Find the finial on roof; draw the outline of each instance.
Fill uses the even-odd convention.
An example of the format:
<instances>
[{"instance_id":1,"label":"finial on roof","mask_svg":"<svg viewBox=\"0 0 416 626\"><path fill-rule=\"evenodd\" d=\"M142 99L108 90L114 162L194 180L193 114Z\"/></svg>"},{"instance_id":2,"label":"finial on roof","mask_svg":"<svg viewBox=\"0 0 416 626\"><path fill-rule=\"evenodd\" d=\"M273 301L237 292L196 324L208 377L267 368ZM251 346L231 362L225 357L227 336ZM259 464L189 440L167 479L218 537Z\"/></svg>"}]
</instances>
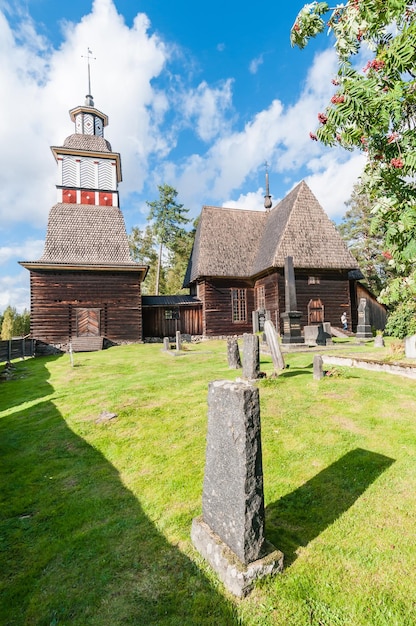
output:
<instances>
[{"instance_id":1,"label":"finial on roof","mask_svg":"<svg viewBox=\"0 0 416 626\"><path fill-rule=\"evenodd\" d=\"M90 65L90 60L95 60L95 57L92 56L92 51L91 51L88 46L87 51L87 52L86 56L82 55L82 58L86 58L87 60L88 74L88 93L85 100L85 105L88 106L94 107L94 104L93 97L91 94L91 86Z\"/></svg>"},{"instance_id":2,"label":"finial on roof","mask_svg":"<svg viewBox=\"0 0 416 626\"><path fill-rule=\"evenodd\" d=\"M267 160L264 165L265 165L266 171L266 193L264 197L265 198L264 205L265 209L268 210L272 207L272 198L269 192L269 180L268 169L268 165Z\"/></svg>"}]
</instances>

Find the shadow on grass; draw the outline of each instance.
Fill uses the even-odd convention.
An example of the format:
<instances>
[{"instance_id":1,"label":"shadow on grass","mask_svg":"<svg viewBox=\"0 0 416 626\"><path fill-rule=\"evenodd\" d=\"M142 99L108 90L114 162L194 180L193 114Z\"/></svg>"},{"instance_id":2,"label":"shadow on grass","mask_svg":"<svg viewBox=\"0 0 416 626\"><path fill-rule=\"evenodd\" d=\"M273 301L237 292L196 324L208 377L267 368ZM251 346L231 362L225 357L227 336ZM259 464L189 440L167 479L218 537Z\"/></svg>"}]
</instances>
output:
<instances>
[{"instance_id":1,"label":"shadow on grass","mask_svg":"<svg viewBox=\"0 0 416 626\"><path fill-rule=\"evenodd\" d=\"M47 357L38 357L16 362L13 363L12 379L0 382L0 412L20 405L20 404L42 398L53 393L54 389L47 380L47 371L45 368L46 361L50 362L62 358L59 356L51 356Z\"/></svg>"},{"instance_id":2,"label":"shadow on grass","mask_svg":"<svg viewBox=\"0 0 416 626\"><path fill-rule=\"evenodd\" d=\"M88 626L145 625L237 625L234 607L215 589L192 561L167 541L144 512L136 497L122 484L119 474L103 455L71 431L52 402L41 401L33 407L0 419L0 487L3 497L0 507L0 554L1 562L0 595L0 624L19 624Z\"/></svg>"},{"instance_id":3,"label":"shadow on grass","mask_svg":"<svg viewBox=\"0 0 416 626\"><path fill-rule=\"evenodd\" d=\"M266 518L267 538L285 554L285 566L292 564L296 558L296 552L299 547L305 546L327 528L343 513L348 510L365 491L395 460L377 453L358 448L348 453L300 487L267 507Z\"/></svg>"}]
</instances>

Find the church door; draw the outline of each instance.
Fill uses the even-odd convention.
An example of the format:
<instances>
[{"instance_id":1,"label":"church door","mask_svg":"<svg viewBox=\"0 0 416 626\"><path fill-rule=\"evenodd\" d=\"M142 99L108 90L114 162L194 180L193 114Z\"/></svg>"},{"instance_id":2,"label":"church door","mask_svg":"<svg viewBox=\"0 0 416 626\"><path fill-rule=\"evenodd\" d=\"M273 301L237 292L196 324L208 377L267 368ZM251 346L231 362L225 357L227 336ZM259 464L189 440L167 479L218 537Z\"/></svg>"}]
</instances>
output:
<instances>
[{"instance_id":1,"label":"church door","mask_svg":"<svg viewBox=\"0 0 416 626\"><path fill-rule=\"evenodd\" d=\"M320 324L324 322L324 305L320 299L311 299L308 304L308 325Z\"/></svg>"},{"instance_id":2,"label":"church door","mask_svg":"<svg viewBox=\"0 0 416 626\"><path fill-rule=\"evenodd\" d=\"M87 337L100 336L100 309L86 309L78 309L76 319L77 337Z\"/></svg>"}]
</instances>

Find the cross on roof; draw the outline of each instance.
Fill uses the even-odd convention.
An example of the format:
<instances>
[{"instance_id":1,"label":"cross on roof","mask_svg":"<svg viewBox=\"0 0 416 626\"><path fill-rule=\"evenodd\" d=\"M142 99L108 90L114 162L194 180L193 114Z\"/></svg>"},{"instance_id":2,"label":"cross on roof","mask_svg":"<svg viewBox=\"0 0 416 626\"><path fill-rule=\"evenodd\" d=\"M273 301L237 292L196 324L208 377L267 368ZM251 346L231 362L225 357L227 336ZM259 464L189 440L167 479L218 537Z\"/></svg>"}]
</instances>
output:
<instances>
[{"instance_id":1,"label":"cross on roof","mask_svg":"<svg viewBox=\"0 0 416 626\"><path fill-rule=\"evenodd\" d=\"M96 60L95 56L94 58L92 52L88 46L87 50L87 54L86 55L82 55L82 59L83 58L87 60L88 72L88 91L87 98L89 98L92 100L91 90L91 86L90 65L90 61L92 60Z\"/></svg>"}]
</instances>

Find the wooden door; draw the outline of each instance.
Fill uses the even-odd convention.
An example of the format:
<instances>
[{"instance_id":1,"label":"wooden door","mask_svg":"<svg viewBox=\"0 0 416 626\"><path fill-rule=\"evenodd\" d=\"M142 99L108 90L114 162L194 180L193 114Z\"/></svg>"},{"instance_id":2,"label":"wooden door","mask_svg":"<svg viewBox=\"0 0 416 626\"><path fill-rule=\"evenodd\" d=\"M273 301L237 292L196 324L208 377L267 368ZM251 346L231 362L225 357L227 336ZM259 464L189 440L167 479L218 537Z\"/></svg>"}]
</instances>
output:
<instances>
[{"instance_id":1,"label":"wooden door","mask_svg":"<svg viewBox=\"0 0 416 626\"><path fill-rule=\"evenodd\" d=\"M77 337L85 337L89 336L91 337L100 336L100 309L78 309L76 319Z\"/></svg>"},{"instance_id":2,"label":"wooden door","mask_svg":"<svg viewBox=\"0 0 416 626\"><path fill-rule=\"evenodd\" d=\"M324 305L320 299L311 299L308 304L308 325L320 324L324 322Z\"/></svg>"}]
</instances>

